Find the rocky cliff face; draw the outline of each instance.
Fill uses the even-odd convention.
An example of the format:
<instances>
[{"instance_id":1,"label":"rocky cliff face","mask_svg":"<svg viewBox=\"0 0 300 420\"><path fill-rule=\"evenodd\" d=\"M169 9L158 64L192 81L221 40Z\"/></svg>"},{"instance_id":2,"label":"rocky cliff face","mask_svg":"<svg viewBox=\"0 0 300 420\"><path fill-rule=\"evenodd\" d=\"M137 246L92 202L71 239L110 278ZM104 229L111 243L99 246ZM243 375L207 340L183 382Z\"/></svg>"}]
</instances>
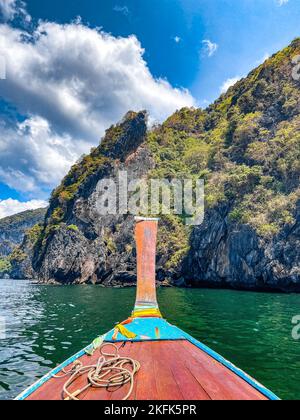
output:
<instances>
[{"instance_id":1,"label":"rocky cliff face","mask_svg":"<svg viewBox=\"0 0 300 420\"><path fill-rule=\"evenodd\" d=\"M44 221L46 209L38 209L31 211L26 211L0 220L0 277L28 278L32 278L33 274L31 266L31 256L28 249L24 246L26 242L25 238L32 236L32 232L36 231L36 226ZM23 262L26 258L27 262L27 269L26 271ZM31 270L27 270L29 266Z\"/></svg>"},{"instance_id":2,"label":"rocky cliff face","mask_svg":"<svg viewBox=\"0 0 300 420\"><path fill-rule=\"evenodd\" d=\"M26 231L31 228L35 225L43 221L46 213L46 209L38 209L31 211L26 211L0 220L0 257L6 257L10 255L15 247L21 244L24 238Z\"/></svg>"},{"instance_id":3,"label":"rocky cliff face","mask_svg":"<svg viewBox=\"0 0 300 420\"><path fill-rule=\"evenodd\" d=\"M300 292L300 254L299 250L300 242L300 207L298 203L294 222L282 229L280 233L271 238L261 237L250 225L233 225L228 217L229 210L226 206L215 209L207 215L205 222L202 226L195 228L191 236L191 248L185 262L185 271L186 282L193 286L218 287L243 289L285 291Z\"/></svg>"},{"instance_id":4,"label":"rocky cliff face","mask_svg":"<svg viewBox=\"0 0 300 420\"><path fill-rule=\"evenodd\" d=\"M78 283L131 284L135 281L135 264L133 251L133 218L121 216L100 216L97 207L101 194L98 186L102 179L107 178L117 179L120 171L126 170L129 178L144 178L154 163L144 145L147 130L146 123L147 116L145 112L139 113L128 113L121 124L108 130L105 138L99 147L72 168L71 172L65 179L60 187L53 193L49 210L46 216L46 224L36 248L33 260L33 265L41 280L64 283Z\"/></svg>"},{"instance_id":5,"label":"rocky cliff face","mask_svg":"<svg viewBox=\"0 0 300 420\"><path fill-rule=\"evenodd\" d=\"M136 178L193 179L204 178L206 186L206 212L204 224L190 229L184 225L184 219L176 216L161 216L157 262L157 277L159 281L182 286L230 287L250 289L300 291L299 210L300 204L300 83L294 76L293 57L300 54L300 41L296 40L287 48L272 57L238 83L206 110L186 109L177 112L159 127L147 130L145 112L127 114L121 123L109 129L100 145L73 167L60 186L53 192L45 223L35 242L29 246L31 256L27 261L31 264L34 275L44 282L73 283L100 283L106 285L130 285L136 281L132 216L100 216L97 208L101 195L98 186L103 178L117 178L118 171L127 170L130 179ZM26 240L20 251L28 255Z\"/></svg>"}]
</instances>

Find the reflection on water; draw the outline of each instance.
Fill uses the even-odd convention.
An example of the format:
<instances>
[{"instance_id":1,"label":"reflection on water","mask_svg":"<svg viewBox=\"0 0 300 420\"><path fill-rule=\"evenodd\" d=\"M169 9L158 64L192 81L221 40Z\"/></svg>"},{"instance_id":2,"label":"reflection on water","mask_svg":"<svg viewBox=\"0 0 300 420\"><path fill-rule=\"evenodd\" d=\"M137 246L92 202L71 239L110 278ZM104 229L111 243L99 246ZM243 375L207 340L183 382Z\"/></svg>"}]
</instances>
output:
<instances>
[{"instance_id":1,"label":"reflection on water","mask_svg":"<svg viewBox=\"0 0 300 420\"><path fill-rule=\"evenodd\" d=\"M6 319L7 334L6 339L0 341L0 399L8 399L14 397L25 388L52 368L88 344L97 336L111 329L114 324L127 318L133 308L135 293L135 289L107 289L91 286L58 287L50 286L37 286L23 282L0 280L0 315ZM169 320L214 349L256 378L284 399L300 399L300 341L294 341L291 336L292 326L291 321L293 316L300 314L300 295L263 294L228 291L177 289L160 289L159 294L160 307L163 313Z\"/></svg>"}]
</instances>

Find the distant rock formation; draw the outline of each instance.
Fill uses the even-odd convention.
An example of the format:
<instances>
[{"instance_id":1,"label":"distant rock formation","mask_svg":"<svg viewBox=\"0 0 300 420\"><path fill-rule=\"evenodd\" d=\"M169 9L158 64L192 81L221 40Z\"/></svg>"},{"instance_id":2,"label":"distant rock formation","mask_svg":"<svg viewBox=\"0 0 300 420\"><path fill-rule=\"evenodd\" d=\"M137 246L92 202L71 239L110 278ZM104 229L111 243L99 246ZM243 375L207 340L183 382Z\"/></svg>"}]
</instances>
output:
<instances>
[{"instance_id":1,"label":"distant rock formation","mask_svg":"<svg viewBox=\"0 0 300 420\"><path fill-rule=\"evenodd\" d=\"M20 265L20 259L15 257L22 255L25 258L30 260L29 256L19 249L23 242L25 237L28 232L37 229L33 227L43 222L46 213L46 209L36 209L38 210L27 211L11 216L5 218L0 220L0 278L7 278L11 277L22 278L24 274L23 269ZM30 278L34 275L31 268ZM18 271L20 272L20 277L16 276ZM14 269L14 266L17 266L17 273ZM29 266L31 266L31 262L29 262Z\"/></svg>"},{"instance_id":2,"label":"distant rock formation","mask_svg":"<svg viewBox=\"0 0 300 420\"><path fill-rule=\"evenodd\" d=\"M27 211L11 216L1 219L0 220L0 257L8 257L12 252L16 246L21 245L25 235L26 230L31 229L35 225L43 221L46 213L46 209L36 209L38 210Z\"/></svg>"}]
</instances>

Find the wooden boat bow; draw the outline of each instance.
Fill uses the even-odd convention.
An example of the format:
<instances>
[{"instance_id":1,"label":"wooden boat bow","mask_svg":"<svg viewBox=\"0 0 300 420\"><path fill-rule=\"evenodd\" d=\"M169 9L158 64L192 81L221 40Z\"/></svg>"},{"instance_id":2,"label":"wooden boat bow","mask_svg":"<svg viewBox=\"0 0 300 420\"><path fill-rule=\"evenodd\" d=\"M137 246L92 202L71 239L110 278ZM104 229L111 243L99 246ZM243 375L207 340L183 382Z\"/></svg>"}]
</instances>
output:
<instances>
[{"instance_id":1,"label":"wooden boat bow","mask_svg":"<svg viewBox=\"0 0 300 420\"><path fill-rule=\"evenodd\" d=\"M179 328L168 323L162 316L157 302L155 268L158 219L137 218L135 232L137 251L137 290L135 307L130 318L117 326L107 333L95 340L92 344L69 359L40 380L17 397L18 400L57 400L66 399L63 390L65 379L56 377L78 363L82 366L97 364L99 357L98 351L103 343L119 344L118 351L120 357L126 357L138 363L141 368L135 374L134 384L127 383L115 390L90 386L80 395L80 399L91 400L121 400L127 395L132 400L279 400L277 396L218 354ZM86 378L81 377L74 383L72 392L76 393L78 389L85 389L87 382Z\"/></svg>"},{"instance_id":2,"label":"wooden boat bow","mask_svg":"<svg viewBox=\"0 0 300 420\"><path fill-rule=\"evenodd\" d=\"M159 219L140 218L136 218L135 236L137 253L137 290L135 307L133 313L133 317L161 317L158 305L156 291L156 248L158 225Z\"/></svg>"}]
</instances>

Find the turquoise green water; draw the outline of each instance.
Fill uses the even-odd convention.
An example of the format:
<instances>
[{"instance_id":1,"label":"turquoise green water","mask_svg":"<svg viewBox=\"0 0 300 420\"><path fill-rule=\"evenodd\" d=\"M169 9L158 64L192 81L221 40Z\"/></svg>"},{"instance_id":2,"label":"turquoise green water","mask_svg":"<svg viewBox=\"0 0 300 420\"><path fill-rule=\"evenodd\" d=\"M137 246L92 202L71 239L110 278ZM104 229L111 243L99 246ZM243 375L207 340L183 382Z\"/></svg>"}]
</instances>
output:
<instances>
[{"instance_id":1,"label":"turquoise green water","mask_svg":"<svg viewBox=\"0 0 300 420\"><path fill-rule=\"evenodd\" d=\"M97 336L111 329L115 322L124 320L130 313L134 303L135 289L107 289L91 286L60 287L31 285L26 282L6 281L0 280L0 316L6 319L6 339L0 341L0 399L10 399L52 368L88 344ZM292 318L300 313L300 295L263 294L228 291L204 290L162 289L158 293L161 310L166 318L209 346L249 373L284 399L300 399L300 341L292 340Z\"/></svg>"}]
</instances>

